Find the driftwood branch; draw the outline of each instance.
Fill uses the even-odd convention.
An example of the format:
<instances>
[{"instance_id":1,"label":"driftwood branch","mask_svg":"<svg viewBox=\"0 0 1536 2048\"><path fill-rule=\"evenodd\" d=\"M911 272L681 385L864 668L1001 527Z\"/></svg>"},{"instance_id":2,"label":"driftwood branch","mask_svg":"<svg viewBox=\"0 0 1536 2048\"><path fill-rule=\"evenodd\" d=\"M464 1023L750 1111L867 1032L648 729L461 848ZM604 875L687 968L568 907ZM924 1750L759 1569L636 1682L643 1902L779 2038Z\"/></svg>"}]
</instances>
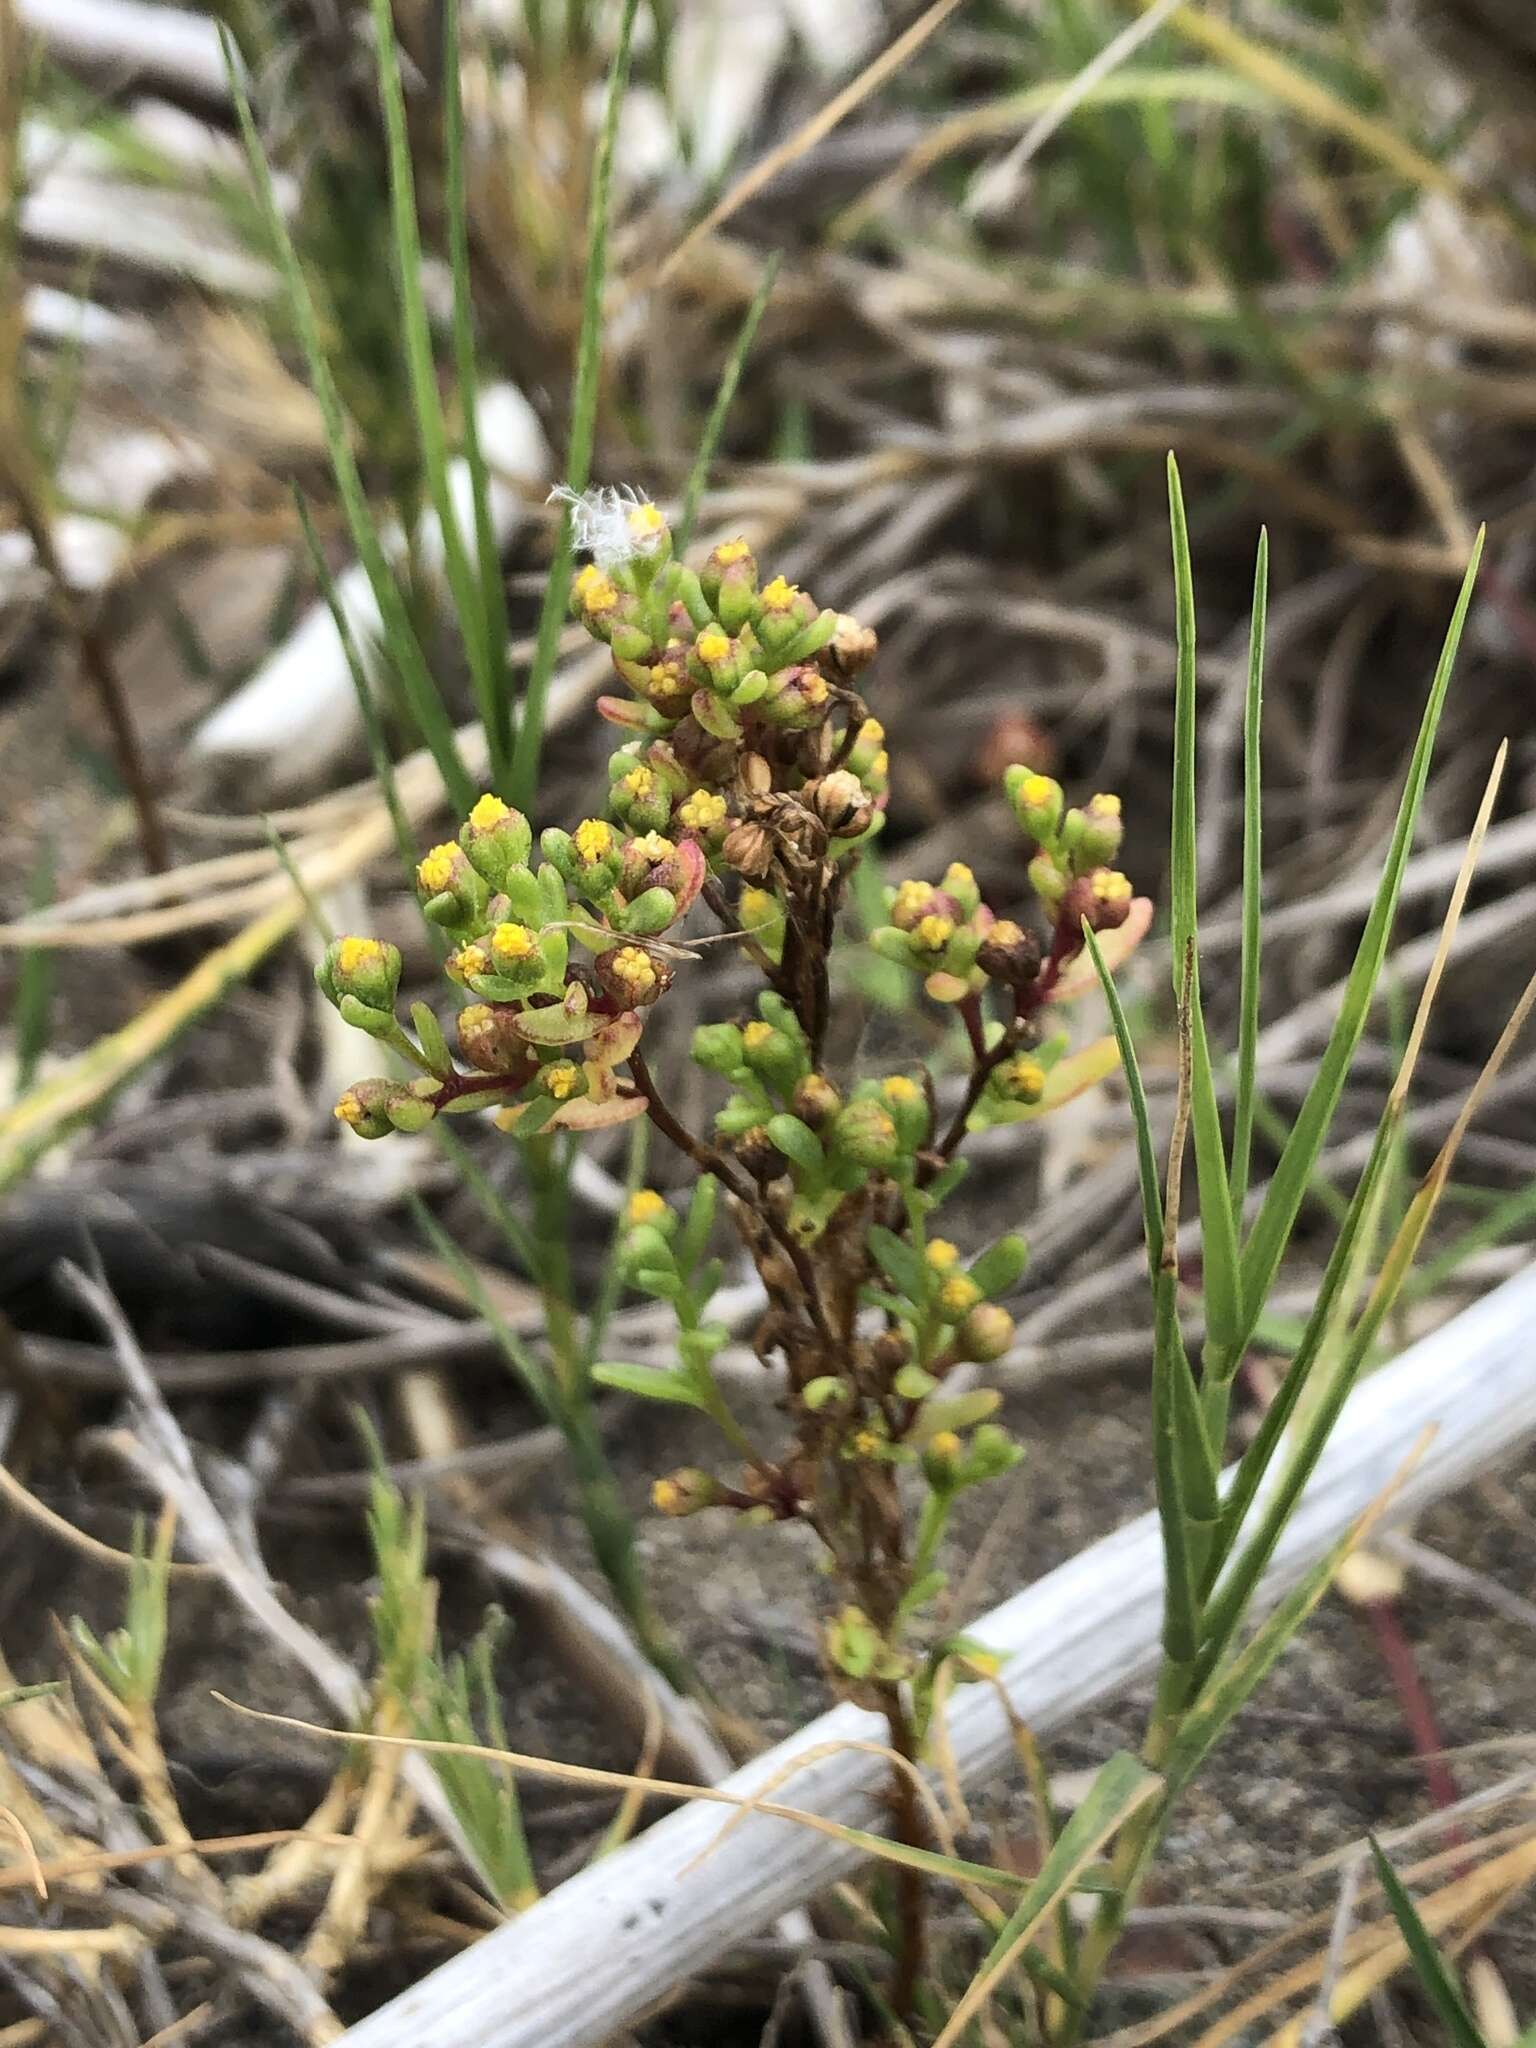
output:
<instances>
[{"instance_id":1,"label":"driftwood branch","mask_svg":"<svg viewBox=\"0 0 1536 2048\"><path fill-rule=\"evenodd\" d=\"M855 1868L858 1856L835 1841L780 1819L750 1818L723 1840L720 1810L695 1803L668 1815L617 1854L598 1862L347 2033L355 2048L590 2048L620 2032L675 1986ZM1527 1269L1370 1378L1352 1397L1264 1581L1262 1597L1273 1601L1376 1498L1429 1428L1434 1437L1391 1501L1389 1518L1399 1521L1508 1456L1536 1429L1536 1271ZM968 1631L1006 1658L1002 1677L1014 1710L1044 1735L1145 1677L1156 1665L1161 1614L1161 1556L1155 1519L1148 1514L1118 1531L977 1621ZM775 1794L778 1800L872 1829L883 1825L884 1764L851 1748L819 1759ZM976 1786L1007 1770L1013 1749L1008 1722L990 1686L958 1690L947 1713L949 1737L963 1783ZM740 1795L760 1790L793 1756L837 1742L879 1741L883 1730L873 1715L842 1705L726 1781Z\"/></svg>"}]
</instances>

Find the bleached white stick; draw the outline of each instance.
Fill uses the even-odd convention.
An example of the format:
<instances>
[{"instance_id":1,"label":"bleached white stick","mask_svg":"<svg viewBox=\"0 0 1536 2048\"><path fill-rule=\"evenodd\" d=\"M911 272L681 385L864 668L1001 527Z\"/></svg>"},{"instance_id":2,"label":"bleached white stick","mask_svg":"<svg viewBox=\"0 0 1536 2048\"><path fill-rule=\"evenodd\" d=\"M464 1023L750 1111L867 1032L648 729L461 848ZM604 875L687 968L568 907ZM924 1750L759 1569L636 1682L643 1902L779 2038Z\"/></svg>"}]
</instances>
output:
<instances>
[{"instance_id":1,"label":"bleached white stick","mask_svg":"<svg viewBox=\"0 0 1536 2048\"><path fill-rule=\"evenodd\" d=\"M345 2034L350 2048L591 2048L622 2030L671 1988L851 1870L859 1858L838 1842L786 1821L751 1817L712 1850L728 1817L719 1808L694 1803L668 1815L619 1852L586 1868L525 1914L464 1952ZM1536 1267L1530 1267L1365 1381L1351 1398L1264 1581L1261 1597L1271 1602L1328 1548L1381 1491L1431 1425L1437 1433L1389 1507L1398 1522L1513 1453L1536 1429ZM1156 1520L1149 1513L1003 1603L967 1631L1006 1658L1002 1678L1015 1711L1040 1734L1048 1733L1147 1675L1156 1665L1161 1617L1161 1557ZM820 1759L773 1795L780 1801L868 1828L882 1827L883 1762L867 1753L845 1750ZM963 1784L977 1785L1006 1772L1014 1756L1010 1727L991 1687L958 1688L949 1708L947 1729ZM759 1790L794 1756L833 1743L881 1740L882 1723L846 1704L823 1716L726 1782L740 1795Z\"/></svg>"}]
</instances>

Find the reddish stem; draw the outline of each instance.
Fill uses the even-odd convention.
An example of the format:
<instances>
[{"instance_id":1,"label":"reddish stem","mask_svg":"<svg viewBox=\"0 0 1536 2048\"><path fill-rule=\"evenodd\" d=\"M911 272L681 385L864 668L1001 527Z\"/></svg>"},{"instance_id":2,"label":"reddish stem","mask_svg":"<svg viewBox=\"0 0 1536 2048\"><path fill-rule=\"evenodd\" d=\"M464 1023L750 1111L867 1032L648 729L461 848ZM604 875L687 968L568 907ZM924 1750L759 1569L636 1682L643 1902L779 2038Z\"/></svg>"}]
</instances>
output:
<instances>
[{"instance_id":1,"label":"reddish stem","mask_svg":"<svg viewBox=\"0 0 1536 2048\"><path fill-rule=\"evenodd\" d=\"M1369 1600L1364 1607L1395 1691L1414 1753L1422 1764L1432 1803L1443 1812L1457 1804L1460 1794L1444 1755L1445 1744L1412 1641L1404 1628L1397 1602L1389 1597ZM1459 1830L1452 1830L1449 1838L1458 1844L1465 1839Z\"/></svg>"}]
</instances>

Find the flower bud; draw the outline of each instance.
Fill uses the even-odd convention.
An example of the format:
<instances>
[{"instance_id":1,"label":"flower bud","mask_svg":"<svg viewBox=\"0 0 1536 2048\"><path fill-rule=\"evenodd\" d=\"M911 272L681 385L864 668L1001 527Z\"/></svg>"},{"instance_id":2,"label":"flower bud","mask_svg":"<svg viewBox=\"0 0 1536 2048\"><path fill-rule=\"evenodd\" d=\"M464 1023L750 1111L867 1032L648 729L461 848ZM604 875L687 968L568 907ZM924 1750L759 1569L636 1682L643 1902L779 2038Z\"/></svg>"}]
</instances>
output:
<instances>
[{"instance_id":1,"label":"flower bud","mask_svg":"<svg viewBox=\"0 0 1536 2048\"><path fill-rule=\"evenodd\" d=\"M741 679L746 667L740 645L718 626L711 624L698 634L693 646L690 668L696 682L702 683L717 697L728 697Z\"/></svg>"},{"instance_id":2,"label":"flower bud","mask_svg":"<svg viewBox=\"0 0 1536 2048\"><path fill-rule=\"evenodd\" d=\"M531 848L532 834L527 819L492 793L482 795L471 810L460 835L460 844L471 865L493 891L504 890L511 870L526 863Z\"/></svg>"},{"instance_id":3,"label":"flower bud","mask_svg":"<svg viewBox=\"0 0 1536 2048\"><path fill-rule=\"evenodd\" d=\"M684 1518L718 1504L722 1494L721 1486L711 1475L697 1467L684 1467L653 1482L651 1496L653 1505L660 1513L673 1518Z\"/></svg>"},{"instance_id":4,"label":"flower bud","mask_svg":"<svg viewBox=\"0 0 1536 2048\"><path fill-rule=\"evenodd\" d=\"M933 885L919 880L909 880L901 883L892 894L889 910L892 925L903 932L911 932L923 918L932 915L950 914L959 907L944 899Z\"/></svg>"},{"instance_id":5,"label":"flower bud","mask_svg":"<svg viewBox=\"0 0 1536 2048\"><path fill-rule=\"evenodd\" d=\"M953 1430L942 1430L935 1433L924 1448L923 1461L924 1476L935 1491L946 1492L953 1488L958 1478L964 1451L962 1440Z\"/></svg>"},{"instance_id":6,"label":"flower bud","mask_svg":"<svg viewBox=\"0 0 1536 2048\"><path fill-rule=\"evenodd\" d=\"M876 764L885 754L885 730L880 720L869 716L860 725L845 765L863 780L868 779Z\"/></svg>"},{"instance_id":7,"label":"flower bud","mask_svg":"<svg viewBox=\"0 0 1536 2048\"><path fill-rule=\"evenodd\" d=\"M805 1072L808 1063L804 1049L797 1040L768 1022L759 1019L748 1022L741 1035L745 1063L753 1072L784 1092L791 1089Z\"/></svg>"},{"instance_id":8,"label":"flower bud","mask_svg":"<svg viewBox=\"0 0 1536 2048\"><path fill-rule=\"evenodd\" d=\"M568 834L556 828L548 828L541 836L541 849L546 860L553 866L570 888L587 897L600 896L613 886L620 867L620 839L612 825L603 819L587 818L579 824L574 834Z\"/></svg>"},{"instance_id":9,"label":"flower bud","mask_svg":"<svg viewBox=\"0 0 1536 2048\"><path fill-rule=\"evenodd\" d=\"M757 714L768 724L786 730L809 730L824 722L832 703L830 688L824 676L816 668L789 664L772 676L766 694L758 701Z\"/></svg>"},{"instance_id":10,"label":"flower bud","mask_svg":"<svg viewBox=\"0 0 1536 2048\"><path fill-rule=\"evenodd\" d=\"M956 1272L943 1280L938 1291L937 1303L941 1314L946 1321L958 1321L977 1305L981 1298L981 1290L968 1274Z\"/></svg>"},{"instance_id":11,"label":"flower bud","mask_svg":"<svg viewBox=\"0 0 1536 2048\"><path fill-rule=\"evenodd\" d=\"M961 1254L958 1247L951 1241L941 1238L935 1238L928 1241L924 1253L925 1261L932 1272L942 1275L952 1273L959 1266Z\"/></svg>"},{"instance_id":12,"label":"flower bud","mask_svg":"<svg viewBox=\"0 0 1536 2048\"><path fill-rule=\"evenodd\" d=\"M1039 1061L1026 1054L1019 1054L1000 1063L989 1079L989 1089L1005 1102L1032 1107L1043 1098L1047 1078L1046 1071Z\"/></svg>"},{"instance_id":13,"label":"flower bud","mask_svg":"<svg viewBox=\"0 0 1536 2048\"><path fill-rule=\"evenodd\" d=\"M1014 1467L1023 1456L1023 1452L1002 1426L994 1423L981 1423L973 1433L962 1464L960 1476L965 1485L978 1484L1003 1475Z\"/></svg>"},{"instance_id":14,"label":"flower bud","mask_svg":"<svg viewBox=\"0 0 1536 2048\"><path fill-rule=\"evenodd\" d=\"M700 584L705 599L727 633L735 635L752 615L756 603L757 569L752 552L744 540L736 539L722 543L712 550L700 572Z\"/></svg>"},{"instance_id":15,"label":"flower bud","mask_svg":"<svg viewBox=\"0 0 1536 2048\"><path fill-rule=\"evenodd\" d=\"M776 966L782 959L785 921L783 908L778 899L771 891L750 887L742 891L738 907L740 922L743 931L752 936L763 951Z\"/></svg>"},{"instance_id":16,"label":"flower bud","mask_svg":"<svg viewBox=\"0 0 1536 2048\"><path fill-rule=\"evenodd\" d=\"M1062 915L1076 923L1085 920L1095 932L1112 930L1125 923L1130 913L1133 896L1132 886L1127 877L1118 871L1100 867L1074 883L1062 902Z\"/></svg>"},{"instance_id":17,"label":"flower bud","mask_svg":"<svg viewBox=\"0 0 1536 2048\"><path fill-rule=\"evenodd\" d=\"M642 834L663 829L669 821L672 807L672 795L654 768L646 763L636 763L615 781L610 792L610 803L616 817L633 833Z\"/></svg>"},{"instance_id":18,"label":"flower bud","mask_svg":"<svg viewBox=\"0 0 1536 2048\"><path fill-rule=\"evenodd\" d=\"M1011 989L1023 988L1037 978L1041 964L1041 948L1037 936L1011 920L999 919L988 930L978 950L976 964L992 979Z\"/></svg>"},{"instance_id":19,"label":"flower bud","mask_svg":"<svg viewBox=\"0 0 1536 2048\"><path fill-rule=\"evenodd\" d=\"M493 928L485 942L485 949L489 955L491 972L532 992L544 978L546 970L539 944L539 934L527 925L514 921L504 921Z\"/></svg>"},{"instance_id":20,"label":"flower bud","mask_svg":"<svg viewBox=\"0 0 1536 2048\"><path fill-rule=\"evenodd\" d=\"M643 1187L635 1190L627 1199L624 1214L625 1225L631 1230L646 1228L657 1229L669 1236L679 1220L664 1197L655 1188Z\"/></svg>"},{"instance_id":21,"label":"flower bud","mask_svg":"<svg viewBox=\"0 0 1536 2048\"><path fill-rule=\"evenodd\" d=\"M573 579L570 604L572 611L593 638L606 642L611 639L615 627L625 616L625 598L612 578L594 564L588 564Z\"/></svg>"},{"instance_id":22,"label":"flower bud","mask_svg":"<svg viewBox=\"0 0 1536 2048\"><path fill-rule=\"evenodd\" d=\"M417 867L416 881L427 919L451 929L468 927L483 918L491 893L483 877L472 867L458 841L449 841L432 848Z\"/></svg>"},{"instance_id":23,"label":"flower bud","mask_svg":"<svg viewBox=\"0 0 1536 2048\"><path fill-rule=\"evenodd\" d=\"M803 1405L813 1413L818 1413L829 1407L842 1406L850 1396L852 1390L846 1381L834 1375L823 1375L812 1379L801 1390L800 1398Z\"/></svg>"},{"instance_id":24,"label":"flower bud","mask_svg":"<svg viewBox=\"0 0 1536 2048\"><path fill-rule=\"evenodd\" d=\"M839 769L807 784L802 794L832 838L856 838L867 830L874 814L874 805L858 776L846 769Z\"/></svg>"},{"instance_id":25,"label":"flower bud","mask_svg":"<svg viewBox=\"0 0 1536 2048\"><path fill-rule=\"evenodd\" d=\"M980 906L980 891L973 870L963 862L953 862L947 869L939 885L940 893L954 900L962 917L971 918Z\"/></svg>"},{"instance_id":26,"label":"flower bud","mask_svg":"<svg viewBox=\"0 0 1536 2048\"><path fill-rule=\"evenodd\" d=\"M1036 772L1019 763L1007 769L1004 780L1005 792L1022 829L1040 845L1053 844L1061 820L1064 799L1060 784L1050 777Z\"/></svg>"},{"instance_id":27,"label":"flower bud","mask_svg":"<svg viewBox=\"0 0 1536 2048\"><path fill-rule=\"evenodd\" d=\"M382 1078L361 1080L344 1092L335 1105L334 1116L361 1137L373 1139L387 1135L392 1131L413 1132L421 1130L432 1121L435 1112L433 1104L414 1092L409 1084Z\"/></svg>"},{"instance_id":28,"label":"flower bud","mask_svg":"<svg viewBox=\"0 0 1536 2048\"><path fill-rule=\"evenodd\" d=\"M872 1675L880 1661L883 1645L878 1629L862 1609L848 1604L826 1627L826 1646L829 1659L835 1668L854 1680L866 1679Z\"/></svg>"},{"instance_id":29,"label":"flower bud","mask_svg":"<svg viewBox=\"0 0 1536 2048\"><path fill-rule=\"evenodd\" d=\"M1043 906L1054 915L1066 891L1068 879L1052 854L1042 848L1029 862L1027 873L1031 887Z\"/></svg>"},{"instance_id":30,"label":"flower bud","mask_svg":"<svg viewBox=\"0 0 1536 2048\"><path fill-rule=\"evenodd\" d=\"M776 576L762 591L755 610L754 625L758 639L768 655L775 655L815 621L818 615L814 602L796 586L789 584L783 576Z\"/></svg>"},{"instance_id":31,"label":"flower bud","mask_svg":"<svg viewBox=\"0 0 1536 2048\"><path fill-rule=\"evenodd\" d=\"M792 1107L795 1115L813 1130L819 1130L831 1120L842 1107L842 1099L838 1090L825 1076L818 1073L805 1074L797 1083L792 1096Z\"/></svg>"},{"instance_id":32,"label":"flower bud","mask_svg":"<svg viewBox=\"0 0 1536 2048\"><path fill-rule=\"evenodd\" d=\"M338 1005L349 996L367 1009L392 1016L402 969L402 956L395 946L375 939L348 936L332 942L315 972L316 983L332 1005Z\"/></svg>"},{"instance_id":33,"label":"flower bud","mask_svg":"<svg viewBox=\"0 0 1536 2048\"><path fill-rule=\"evenodd\" d=\"M884 1170L897 1164L903 1151L895 1119L886 1107L875 1099L865 1098L849 1104L836 1115L829 1129L834 1149L850 1162L876 1170Z\"/></svg>"},{"instance_id":34,"label":"flower bud","mask_svg":"<svg viewBox=\"0 0 1536 2048\"><path fill-rule=\"evenodd\" d=\"M743 1034L740 1027L732 1023L701 1024L694 1032L691 1047L691 1056L694 1062L707 1070L730 1078L745 1064Z\"/></svg>"},{"instance_id":35,"label":"flower bud","mask_svg":"<svg viewBox=\"0 0 1536 2048\"><path fill-rule=\"evenodd\" d=\"M474 1003L458 1012L456 1030L460 1054L475 1071L493 1075L513 1074L530 1064L530 1049L515 1029L516 1008L509 1004Z\"/></svg>"},{"instance_id":36,"label":"flower bud","mask_svg":"<svg viewBox=\"0 0 1536 2048\"><path fill-rule=\"evenodd\" d=\"M921 1146L928 1136L929 1114L926 1094L920 1085L908 1075L898 1074L887 1077L880 1085L880 1101L894 1121L902 1148L910 1153Z\"/></svg>"},{"instance_id":37,"label":"flower bud","mask_svg":"<svg viewBox=\"0 0 1536 2048\"><path fill-rule=\"evenodd\" d=\"M610 948L598 956L595 973L603 989L618 1002L622 1009L639 1009L654 1003L671 985L673 971L667 962L643 947L629 945Z\"/></svg>"},{"instance_id":38,"label":"flower bud","mask_svg":"<svg viewBox=\"0 0 1536 2048\"><path fill-rule=\"evenodd\" d=\"M909 935L915 955L926 965L931 965L941 959L957 932L954 918L938 912L931 912L918 920Z\"/></svg>"},{"instance_id":39,"label":"flower bud","mask_svg":"<svg viewBox=\"0 0 1536 2048\"><path fill-rule=\"evenodd\" d=\"M860 673L872 663L878 650L878 637L874 629L863 625L851 615L841 614L836 617L834 632L829 644L833 660L840 674L849 680Z\"/></svg>"},{"instance_id":40,"label":"flower bud","mask_svg":"<svg viewBox=\"0 0 1536 2048\"><path fill-rule=\"evenodd\" d=\"M1087 806L1069 811L1062 822L1062 844L1080 873L1111 863L1119 851L1124 831L1119 795L1101 793L1093 796Z\"/></svg>"},{"instance_id":41,"label":"flower bud","mask_svg":"<svg viewBox=\"0 0 1536 2048\"><path fill-rule=\"evenodd\" d=\"M956 1357L960 1360L984 1364L994 1362L1004 1356L1012 1341L1015 1326L1012 1316L996 1303L982 1302L972 1308L962 1320L955 1334Z\"/></svg>"},{"instance_id":42,"label":"flower bud","mask_svg":"<svg viewBox=\"0 0 1536 2048\"><path fill-rule=\"evenodd\" d=\"M657 886L646 889L623 909L615 921L625 933L641 937L658 935L676 921L678 914L677 900L671 890Z\"/></svg>"}]
</instances>

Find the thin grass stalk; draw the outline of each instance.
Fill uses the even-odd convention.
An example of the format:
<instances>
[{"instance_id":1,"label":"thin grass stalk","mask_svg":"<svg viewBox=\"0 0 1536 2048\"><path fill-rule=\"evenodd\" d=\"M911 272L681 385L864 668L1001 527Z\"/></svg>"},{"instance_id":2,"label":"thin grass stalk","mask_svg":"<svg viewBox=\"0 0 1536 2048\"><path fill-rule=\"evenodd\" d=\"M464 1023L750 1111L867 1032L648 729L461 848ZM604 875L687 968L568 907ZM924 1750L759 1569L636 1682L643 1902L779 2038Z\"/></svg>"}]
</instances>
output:
<instances>
[{"instance_id":1,"label":"thin grass stalk","mask_svg":"<svg viewBox=\"0 0 1536 2048\"><path fill-rule=\"evenodd\" d=\"M711 409L704 427L686 485L680 515L673 532L676 554L684 556L691 542L702 497L746 360L773 290L781 264L781 253L775 250L764 266L763 274L726 361Z\"/></svg>"},{"instance_id":2,"label":"thin grass stalk","mask_svg":"<svg viewBox=\"0 0 1536 2048\"><path fill-rule=\"evenodd\" d=\"M1257 553L1249 642L1248 672L1244 714L1244 819L1242 861L1242 924L1239 1015L1230 1188L1234 1223L1240 1226L1249 1180L1254 1119L1261 988L1262 940L1262 766L1261 757L1263 674L1267 619L1269 546L1268 529L1261 529Z\"/></svg>"}]
</instances>

